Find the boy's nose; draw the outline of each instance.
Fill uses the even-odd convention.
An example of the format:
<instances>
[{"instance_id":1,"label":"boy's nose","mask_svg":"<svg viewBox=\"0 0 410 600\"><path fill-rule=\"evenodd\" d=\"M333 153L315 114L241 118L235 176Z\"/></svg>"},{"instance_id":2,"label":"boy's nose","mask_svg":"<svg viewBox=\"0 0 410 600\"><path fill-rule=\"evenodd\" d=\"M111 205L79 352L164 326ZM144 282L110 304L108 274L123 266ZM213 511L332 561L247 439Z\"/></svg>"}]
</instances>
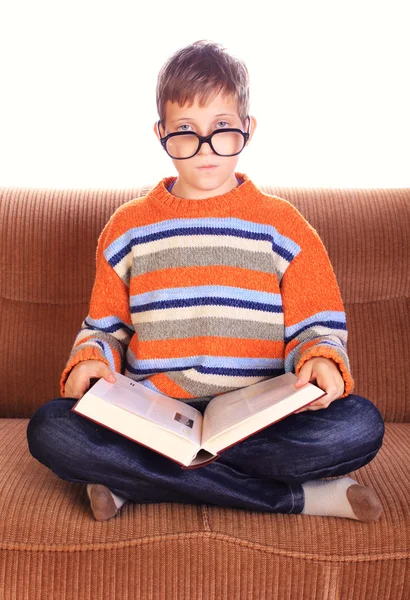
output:
<instances>
[{"instance_id":1,"label":"boy's nose","mask_svg":"<svg viewBox=\"0 0 410 600\"><path fill-rule=\"evenodd\" d=\"M209 143L210 142L203 142L200 148L198 153L202 155L207 155L211 153L213 153L213 151Z\"/></svg>"}]
</instances>

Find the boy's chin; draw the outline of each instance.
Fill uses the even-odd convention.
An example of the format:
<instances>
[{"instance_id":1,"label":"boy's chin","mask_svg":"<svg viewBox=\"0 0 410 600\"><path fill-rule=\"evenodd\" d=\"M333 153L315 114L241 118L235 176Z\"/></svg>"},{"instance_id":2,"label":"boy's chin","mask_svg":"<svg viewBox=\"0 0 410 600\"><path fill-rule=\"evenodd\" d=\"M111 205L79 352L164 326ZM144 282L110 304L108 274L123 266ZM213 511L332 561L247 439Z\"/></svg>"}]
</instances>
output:
<instances>
[{"instance_id":1,"label":"boy's chin","mask_svg":"<svg viewBox=\"0 0 410 600\"><path fill-rule=\"evenodd\" d=\"M178 178L187 185L200 189L214 189L226 186L235 185L237 181L236 179L235 172L227 172L220 166L215 166L206 168L198 167L188 174L181 173Z\"/></svg>"}]
</instances>

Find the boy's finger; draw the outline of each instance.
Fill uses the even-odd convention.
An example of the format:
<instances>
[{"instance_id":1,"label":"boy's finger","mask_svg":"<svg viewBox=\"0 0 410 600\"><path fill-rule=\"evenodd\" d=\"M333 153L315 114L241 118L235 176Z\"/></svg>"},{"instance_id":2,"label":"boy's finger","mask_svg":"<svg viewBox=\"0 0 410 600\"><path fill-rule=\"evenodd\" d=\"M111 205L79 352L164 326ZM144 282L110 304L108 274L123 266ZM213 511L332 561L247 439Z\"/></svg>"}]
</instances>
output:
<instances>
[{"instance_id":1,"label":"boy's finger","mask_svg":"<svg viewBox=\"0 0 410 600\"><path fill-rule=\"evenodd\" d=\"M116 380L114 373L112 371L107 365L103 364L103 366L101 370L100 371L101 376L106 380L111 383L114 383Z\"/></svg>"},{"instance_id":2,"label":"boy's finger","mask_svg":"<svg viewBox=\"0 0 410 600\"><path fill-rule=\"evenodd\" d=\"M306 384L310 382L312 374L312 370L311 366L307 363L304 363L306 364L302 367L297 376L297 379L295 383L295 387L301 387Z\"/></svg>"},{"instance_id":3,"label":"boy's finger","mask_svg":"<svg viewBox=\"0 0 410 600\"><path fill-rule=\"evenodd\" d=\"M295 382L295 386L301 387L302 386L308 383L308 381L307 380L299 379Z\"/></svg>"},{"instance_id":4,"label":"boy's finger","mask_svg":"<svg viewBox=\"0 0 410 600\"><path fill-rule=\"evenodd\" d=\"M64 397L79 399L84 395L84 392L82 392L78 389L76 388L72 388L68 386L66 386L65 390Z\"/></svg>"}]
</instances>

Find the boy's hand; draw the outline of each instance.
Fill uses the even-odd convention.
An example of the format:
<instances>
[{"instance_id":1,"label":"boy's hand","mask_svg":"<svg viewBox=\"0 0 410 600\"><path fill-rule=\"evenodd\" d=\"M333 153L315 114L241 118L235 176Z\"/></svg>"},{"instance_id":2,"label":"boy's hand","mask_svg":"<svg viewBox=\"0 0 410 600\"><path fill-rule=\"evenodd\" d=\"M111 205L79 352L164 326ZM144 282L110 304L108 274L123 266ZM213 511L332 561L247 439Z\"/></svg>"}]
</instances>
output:
<instances>
[{"instance_id":1,"label":"boy's hand","mask_svg":"<svg viewBox=\"0 0 410 600\"><path fill-rule=\"evenodd\" d=\"M295 414L309 410L319 410L327 407L344 393L344 382L338 366L333 360L323 357L315 357L305 362L299 372L297 381L294 388L298 389L309 382L314 383L326 392L326 395L309 405L295 412Z\"/></svg>"},{"instance_id":2,"label":"boy's hand","mask_svg":"<svg viewBox=\"0 0 410 600\"><path fill-rule=\"evenodd\" d=\"M116 380L114 373L106 364L98 360L87 360L77 364L72 370L66 382L65 387L64 396L72 398L80 399L90 387L90 380L93 378L103 378L113 384Z\"/></svg>"}]
</instances>

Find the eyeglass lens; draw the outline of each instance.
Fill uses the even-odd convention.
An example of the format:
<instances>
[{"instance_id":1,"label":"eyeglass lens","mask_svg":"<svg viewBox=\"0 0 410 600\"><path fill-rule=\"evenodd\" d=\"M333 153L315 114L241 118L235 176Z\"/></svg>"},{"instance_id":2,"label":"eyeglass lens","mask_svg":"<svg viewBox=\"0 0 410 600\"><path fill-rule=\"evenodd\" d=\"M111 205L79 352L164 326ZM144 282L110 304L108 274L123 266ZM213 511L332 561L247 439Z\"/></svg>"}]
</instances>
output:
<instances>
[{"instance_id":1,"label":"eyeglass lens","mask_svg":"<svg viewBox=\"0 0 410 600\"><path fill-rule=\"evenodd\" d=\"M242 134L234 132L225 132L221 131L212 136L212 144L215 152L223 156L233 155L239 153L243 148L245 141ZM174 158L188 158L194 155L198 149L200 142L196 135L187 135L171 137L167 141L166 150Z\"/></svg>"}]
</instances>

